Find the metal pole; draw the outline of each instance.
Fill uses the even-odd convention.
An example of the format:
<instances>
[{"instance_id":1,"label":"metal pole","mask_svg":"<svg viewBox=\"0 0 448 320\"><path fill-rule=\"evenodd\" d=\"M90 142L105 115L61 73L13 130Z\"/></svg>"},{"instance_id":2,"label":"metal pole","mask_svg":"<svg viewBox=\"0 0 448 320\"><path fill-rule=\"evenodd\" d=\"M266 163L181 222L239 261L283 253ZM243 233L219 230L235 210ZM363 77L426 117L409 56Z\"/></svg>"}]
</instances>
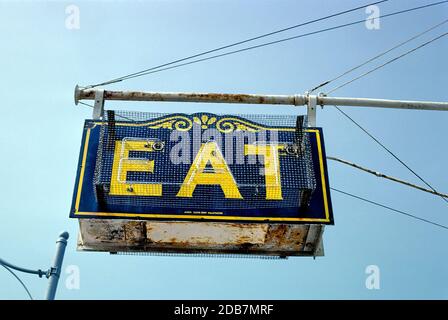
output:
<instances>
[{"instance_id":1,"label":"metal pole","mask_svg":"<svg viewBox=\"0 0 448 320\"><path fill-rule=\"evenodd\" d=\"M448 102L412 101L395 100L360 98L334 97L329 97L322 95L272 95L250 94L201 93L169 93L151 92L129 91L115 91L103 90L102 97L106 100L133 101L183 102L222 103L255 104L288 105L297 106L302 106L309 105L309 100L316 100L316 104L321 106L330 105L361 107L373 107L403 109L426 110L448 111ZM75 87L75 101L76 105L80 100L96 100L99 95L99 90L89 89L84 90L77 86Z\"/></svg>"},{"instance_id":2,"label":"metal pole","mask_svg":"<svg viewBox=\"0 0 448 320\"><path fill-rule=\"evenodd\" d=\"M63 231L59 236L56 242L56 251L53 263L50 269L49 281L47 290L46 295L46 300L54 300L57 288L58 283L62 268L63 261L65 250L69 236L69 232Z\"/></svg>"},{"instance_id":3,"label":"metal pole","mask_svg":"<svg viewBox=\"0 0 448 320\"><path fill-rule=\"evenodd\" d=\"M306 102L306 97L302 95L268 95L246 94L205 93L187 93L151 92L129 91L116 91L104 90L104 100L133 101L147 101L170 102L191 102L214 103L231 103L254 104L269 104L292 105L304 105ZM91 89L83 90L76 86L75 91L75 103L77 104L79 100L95 100L95 95L98 90Z\"/></svg>"},{"instance_id":4,"label":"metal pole","mask_svg":"<svg viewBox=\"0 0 448 320\"><path fill-rule=\"evenodd\" d=\"M17 271L31 274L35 274L41 277L47 274L48 272L49 271L44 271L40 269L36 270L29 269L20 267L10 263L0 258L0 265L4 265L4 266L8 267Z\"/></svg>"},{"instance_id":5,"label":"metal pole","mask_svg":"<svg viewBox=\"0 0 448 320\"><path fill-rule=\"evenodd\" d=\"M415 101L397 100L378 99L360 98L332 97L321 96L317 96L317 104L322 106L327 105L349 106L358 107L370 107L387 108L402 109L425 110L448 111L448 102Z\"/></svg>"}]
</instances>

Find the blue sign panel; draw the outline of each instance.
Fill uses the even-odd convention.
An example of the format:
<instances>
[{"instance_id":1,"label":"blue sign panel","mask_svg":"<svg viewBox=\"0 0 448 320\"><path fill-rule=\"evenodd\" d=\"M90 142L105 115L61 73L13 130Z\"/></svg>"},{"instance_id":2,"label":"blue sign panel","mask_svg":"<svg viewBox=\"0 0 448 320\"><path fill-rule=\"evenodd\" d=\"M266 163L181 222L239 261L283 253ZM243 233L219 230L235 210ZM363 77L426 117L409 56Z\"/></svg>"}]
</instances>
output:
<instances>
[{"instance_id":1,"label":"blue sign panel","mask_svg":"<svg viewBox=\"0 0 448 320\"><path fill-rule=\"evenodd\" d=\"M116 111L108 111L103 120L86 120L83 135L78 169L71 212L71 218L107 218L226 221L333 224L333 220L322 128L305 128L304 117L254 115L244 116L217 115L208 113L183 114L128 113Z\"/></svg>"}]
</instances>

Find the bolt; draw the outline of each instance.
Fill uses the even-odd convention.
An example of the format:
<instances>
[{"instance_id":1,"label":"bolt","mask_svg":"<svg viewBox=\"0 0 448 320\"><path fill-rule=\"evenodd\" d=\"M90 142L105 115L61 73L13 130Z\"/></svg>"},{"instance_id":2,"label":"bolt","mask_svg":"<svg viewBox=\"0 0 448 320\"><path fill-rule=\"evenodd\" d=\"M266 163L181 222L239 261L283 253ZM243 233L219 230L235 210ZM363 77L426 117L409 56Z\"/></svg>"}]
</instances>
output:
<instances>
[{"instance_id":1,"label":"bolt","mask_svg":"<svg viewBox=\"0 0 448 320\"><path fill-rule=\"evenodd\" d=\"M164 146L164 143L162 142L154 142L152 146L153 150L158 151L159 151L163 150Z\"/></svg>"}]
</instances>

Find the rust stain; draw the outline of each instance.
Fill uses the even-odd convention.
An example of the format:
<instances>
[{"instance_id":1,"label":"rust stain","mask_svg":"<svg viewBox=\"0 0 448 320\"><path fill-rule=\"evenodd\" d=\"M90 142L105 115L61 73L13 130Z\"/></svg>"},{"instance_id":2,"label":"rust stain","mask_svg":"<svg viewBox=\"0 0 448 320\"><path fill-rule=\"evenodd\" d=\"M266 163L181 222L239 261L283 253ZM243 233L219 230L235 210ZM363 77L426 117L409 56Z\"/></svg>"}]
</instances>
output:
<instances>
[{"instance_id":1,"label":"rust stain","mask_svg":"<svg viewBox=\"0 0 448 320\"><path fill-rule=\"evenodd\" d=\"M287 225L281 224L279 225L270 225L267 233L266 234L265 242L270 242L274 241L277 242L281 242L284 237L287 230Z\"/></svg>"},{"instance_id":2,"label":"rust stain","mask_svg":"<svg viewBox=\"0 0 448 320\"><path fill-rule=\"evenodd\" d=\"M267 233L265 239L265 245L272 248L276 248L284 250L292 250L299 251L303 250L303 245L305 238L307 227L303 225L291 225L282 224L278 225L270 225Z\"/></svg>"},{"instance_id":3,"label":"rust stain","mask_svg":"<svg viewBox=\"0 0 448 320\"><path fill-rule=\"evenodd\" d=\"M158 250L164 252L174 251L185 252L191 252L195 250L212 251L224 253L228 252L253 253L257 252L261 254L273 253L284 255L299 255L305 248L304 243L306 239L308 225L278 224L258 224L230 222L226 223L210 222L204 223L182 222L163 222L144 220L117 220L103 219L89 220L80 221L80 227L82 239L82 245L90 250L107 251L151 251Z\"/></svg>"},{"instance_id":4,"label":"rust stain","mask_svg":"<svg viewBox=\"0 0 448 320\"><path fill-rule=\"evenodd\" d=\"M252 243L244 242L246 243L241 243L239 246L240 250L245 251L247 251L254 247L254 244Z\"/></svg>"},{"instance_id":5,"label":"rust stain","mask_svg":"<svg viewBox=\"0 0 448 320\"><path fill-rule=\"evenodd\" d=\"M106 99L110 99L112 97L112 93L109 91L105 91L104 94L104 98ZM93 97L93 94L92 95Z\"/></svg>"},{"instance_id":6,"label":"rust stain","mask_svg":"<svg viewBox=\"0 0 448 320\"><path fill-rule=\"evenodd\" d=\"M252 240L253 242L253 238L248 236L240 236L239 238L238 236L236 243L238 244L251 243Z\"/></svg>"},{"instance_id":7,"label":"rust stain","mask_svg":"<svg viewBox=\"0 0 448 320\"><path fill-rule=\"evenodd\" d=\"M193 93L189 94L181 94L182 97L197 100L214 102L215 101L234 101L243 103L249 101L256 101L253 96L246 94L229 94L209 93ZM258 102L262 103L264 102L264 98L260 98L259 97Z\"/></svg>"},{"instance_id":8,"label":"rust stain","mask_svg":"<svg viewBox=\"0 0 448 320\"><path fill-rule=\"evenodd\" d=\"M125 91L116 91L104 90L104 99L109 100L130 100L141 101L145 100L150 101L184 101L207 102L211 103L222 102L242 103L249 104L282 104L286 102L279 102L275 99L270 99L270 97L252 94L242 94L236 93L232 94L224 93L165 93L147 92ZM87 89L85 90L80 90L79 95L79 99L95 99L95 90L91 89ZM296 97L284 97L288 100L287 104L296 104Z\"/></svg>"},{"instance_id":9,"label":"rust stain","mask_svg":"<svg viewBox=\"0 0 448 320\"><path fill-rule=\"evenodd\" d=\"M146 225L145 221L130 221L124 225L124 239L127 243L132 244L141 244L145 243L146 239Z\"/></svg>"}]
</instances>

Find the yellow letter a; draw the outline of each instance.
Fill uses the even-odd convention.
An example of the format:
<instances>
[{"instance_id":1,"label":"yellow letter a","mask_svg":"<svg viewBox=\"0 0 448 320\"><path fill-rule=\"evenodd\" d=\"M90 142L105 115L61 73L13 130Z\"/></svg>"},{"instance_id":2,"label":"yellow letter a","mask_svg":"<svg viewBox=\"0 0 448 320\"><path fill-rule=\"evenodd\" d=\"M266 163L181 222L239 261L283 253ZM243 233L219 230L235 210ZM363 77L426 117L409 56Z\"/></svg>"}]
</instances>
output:
<instances>
[{"instance_id":1,"label":"yellow letter a","mask_svg":"<svg viewBox=\"0 0 448 320\"><path fill-rule=\"evenodd\" d=\"M221 152L216 142L207 142L209 143L202 144L184 181L177 195L179 197L192 197L195 189L198 184L207 185L220 185L226 198L241 199L242 198L235 181ZM208 173L206 167L209 162L213 168L213 172Z\"/></svg>"}]
</instances>

